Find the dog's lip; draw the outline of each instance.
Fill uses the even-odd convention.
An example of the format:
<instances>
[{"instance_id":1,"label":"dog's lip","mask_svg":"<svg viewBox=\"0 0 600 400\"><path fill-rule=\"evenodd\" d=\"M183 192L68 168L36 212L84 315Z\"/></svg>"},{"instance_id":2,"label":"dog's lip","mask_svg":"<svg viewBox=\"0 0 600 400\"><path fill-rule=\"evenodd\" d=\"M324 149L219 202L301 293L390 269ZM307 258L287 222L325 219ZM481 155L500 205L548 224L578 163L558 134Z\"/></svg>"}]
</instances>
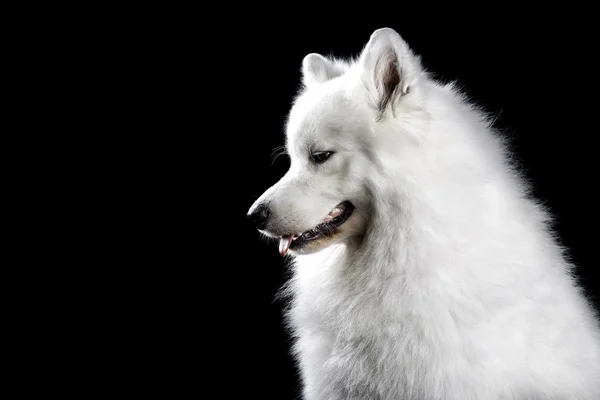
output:
<instances>
[{"instance_id":1,"label":"dog's lip","mask_svg":"<svg viewBox=\"0 0 600 400\"><path fill-rule=\"evenodd\" d=\"M332 210L323 220L321 223L312 228L299 233L290 234L286 235L282 235L281 237L288 237L292 236L294 241L295 240L304 234L313 230L324 224L330 224L337 218L341 216L346 212L352 213L355 207L347 200L340 203L335 207ZM332 224L336 226L341 225L342 219L338 222ZM342 221L345 222L345 219Z\"/></svg>"},{"instance_id":2,"label":"dog's lip","mask_svg":"<svg viewBox=\"0 0 600 400\"><path fill-rule=\"evenodd\" d=\"M298 234L294 234L282 235L280 238L279 251L282 256L285 256L290 248L301 246L305 243L312 241L324 236L328 235L329 231L344 224L352 214L354 210L354 206L351 202L346 200L340 203L325 217L321 223L310 229Z\"/></svg>"}]
</instances>

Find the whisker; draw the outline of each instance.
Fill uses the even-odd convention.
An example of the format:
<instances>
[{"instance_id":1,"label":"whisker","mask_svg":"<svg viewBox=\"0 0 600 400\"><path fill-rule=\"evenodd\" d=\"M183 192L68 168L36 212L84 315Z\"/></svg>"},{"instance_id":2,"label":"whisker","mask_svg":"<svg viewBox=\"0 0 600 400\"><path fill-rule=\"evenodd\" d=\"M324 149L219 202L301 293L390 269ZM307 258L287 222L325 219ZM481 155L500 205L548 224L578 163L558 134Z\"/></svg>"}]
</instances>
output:
<instances>
[{"instance_id":1,"label":"whisker","mask_svg":"<svg viewBox=\"0 0 600 400\"><path fill-rule=\"evenodd\" d=\"M271 155L273 156L276 152L283 150L285 150L285 146L283 145L279 145L281 146L276 146L272 151Z\"/></svg>"},{"instance_id":2,"label":"whisker","mask_svg":"<svg viewBox=\"0 0 600 400\"><path fill-rule=\"evenodd\" d=\"M274 148L271 155L272 159L272 162L271 164L272 166L279 156L286 154L287 155L288 154L286 150L285 146L281 145Z\"/></svg>"}]
</instances>

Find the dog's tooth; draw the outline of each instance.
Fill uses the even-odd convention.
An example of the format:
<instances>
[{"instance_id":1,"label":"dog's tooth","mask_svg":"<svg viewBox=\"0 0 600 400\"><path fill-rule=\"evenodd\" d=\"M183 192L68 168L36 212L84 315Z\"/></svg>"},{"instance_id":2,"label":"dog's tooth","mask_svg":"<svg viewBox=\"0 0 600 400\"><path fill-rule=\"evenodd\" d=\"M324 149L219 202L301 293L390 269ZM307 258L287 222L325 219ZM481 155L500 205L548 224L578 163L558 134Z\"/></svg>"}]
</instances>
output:
<instances>
[{"instance_id":1,"label":"dog's tooth","mask_svg":"<svg viewBox=\"0 0 600 400\"><path fill-rule=\"evenodd\" d=\"M335 218L339 216L343 213L343 209L339 207L336 207L330 212L329 217L331 217L331 219Z\"/></svg>"}]
</instances>

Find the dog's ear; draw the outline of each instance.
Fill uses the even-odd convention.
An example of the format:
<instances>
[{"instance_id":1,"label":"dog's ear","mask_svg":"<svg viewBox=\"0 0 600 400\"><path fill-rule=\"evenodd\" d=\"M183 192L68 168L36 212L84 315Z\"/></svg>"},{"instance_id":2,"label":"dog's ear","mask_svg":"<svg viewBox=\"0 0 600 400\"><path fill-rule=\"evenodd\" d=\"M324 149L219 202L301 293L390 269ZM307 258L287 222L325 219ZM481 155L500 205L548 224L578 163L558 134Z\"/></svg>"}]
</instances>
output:
<instances>
[{"instance_id":1,"label":"dog's ear","mask_svg":"<svg viewBox=\"0 0 600 400\"><path fill-rule=\"evenodd\" d=\"M384 115L389 106L393 109L398 101L411 90L418 81L422 71L420 59L414 55L410 48L397 32L389 28L384 28L375 31L371 36L361 55L359 60L362 70L362 78L371 96L380 118Z\"/></svg>"},{"instance_id":2,"label":"dog's ear","mask_svg":"<svg viewBox=\"0 0 600 400\"><path fill-rule=\"evenodd\" d=\"M302 63L302 80L305 87L308 87L325 82L341 75L345 72L341 65L317 53L312 53L305 56Z\"/></svg>"}]
</instances>

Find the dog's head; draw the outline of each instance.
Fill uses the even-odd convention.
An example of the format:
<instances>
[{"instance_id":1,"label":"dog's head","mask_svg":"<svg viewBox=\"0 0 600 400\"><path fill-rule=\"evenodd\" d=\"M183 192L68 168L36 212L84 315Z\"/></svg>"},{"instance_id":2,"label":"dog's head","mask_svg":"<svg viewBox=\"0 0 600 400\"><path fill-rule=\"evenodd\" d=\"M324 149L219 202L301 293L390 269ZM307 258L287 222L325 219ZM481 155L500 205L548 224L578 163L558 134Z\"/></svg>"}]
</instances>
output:
<instances>
[{"instance_id":1,"label":"dog's head","mask_svg":"<svg viewBox=\"0 0 600 400\"><path fill-rule=\"evenodd\" d=\"M291 162L290 168L283 178L264 193L250 208L248 215L258 229L267 236L280 239L280 252L283 256L289 251L298 254L312 253L339 242L363 235L368 225L372 188L368 186L369 176L375 172L374 151L386 141L376 140L390 113L395 114L396 110L410 93L417 82L421 71L419 61L396 32L390 29L381 29L374 32L359 58L353 62L333 60L314 53L306 56L302 63L303 89L291 109L286 128L286 146Z\"/></svg>"}]
</instances>

